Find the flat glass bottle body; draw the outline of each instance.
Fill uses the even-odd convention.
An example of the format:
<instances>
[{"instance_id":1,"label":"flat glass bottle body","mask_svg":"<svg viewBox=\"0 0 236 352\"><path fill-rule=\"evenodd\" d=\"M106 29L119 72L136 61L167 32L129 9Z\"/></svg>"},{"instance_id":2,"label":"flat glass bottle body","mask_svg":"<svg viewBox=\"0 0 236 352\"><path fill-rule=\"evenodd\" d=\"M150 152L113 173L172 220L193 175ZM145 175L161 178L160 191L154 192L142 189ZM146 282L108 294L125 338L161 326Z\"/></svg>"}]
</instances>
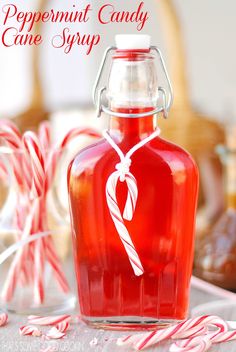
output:
<instances>
[{"instance_id":1,"label":"flat glass bottle body","mask_svg":"<svg viewBox=\"0 0 236 352\"><path fill-rule=\"evenodd\" d=\"M192 266L195 216L198 187L198 174L196 166L189 154L177 146L157 137L134 153L130 170L137 180L138 188L138 200L133 219L125 223L146 272L139 277L135 276L108 209L105 192L106 182L111 173L115 171L115 166L119 161L119 157L106 140L102 140L80 152L71 164L68 173L68 179L73 235L73 243L81 316L86 323L99 327L123 328L150 327L184 319L187 315L189 299L189 288ZM120 148L125 153L142 139L154 132L153 116L142 118L111 118L110 134ZM120 182L117 188L117 200L122 213L127 195L127 185ZM150 110L150 108L120 109L121 112L135 113Z\"/></svg>"}]
</instances>

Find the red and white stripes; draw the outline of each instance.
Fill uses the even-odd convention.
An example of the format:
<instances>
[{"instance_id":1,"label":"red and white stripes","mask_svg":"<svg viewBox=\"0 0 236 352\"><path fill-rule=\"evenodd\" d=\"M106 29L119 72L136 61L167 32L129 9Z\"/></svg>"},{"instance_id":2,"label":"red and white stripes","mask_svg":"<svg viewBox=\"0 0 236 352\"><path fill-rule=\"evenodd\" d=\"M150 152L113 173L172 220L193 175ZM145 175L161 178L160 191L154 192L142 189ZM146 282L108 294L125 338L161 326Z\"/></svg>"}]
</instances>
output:
<instances>
[{"instance_id":1,"label":"red and white stripes","mask_svg":"<svg viewBox=\"0 0 236 352\"><path fill-rule=\"evenodd\" d=\"M69 315L50 316L45 317L31 315L31 316L28 317L28 321L30 324L37 325L46 326L51 325L55 325L59 326L59 324L64 323L69 323L71 320L71 316Z\"/></svg>"},{"instance_id":2,"label":"red and white stripes","mask_svg":"<svg viewBox=\"0 0 236 352\"><path fill-rule=\"evenodd\" d=\"M12 261L5 281L2 286L2 290L1 294L4 300L8 302L12 300L18 283L29 284L33 286L33 291L34 303L39 304L43 303L46 291L44 286L45 272L45 263L47 262L53 270L54 276L62 290L66 293L70 290L59 259L51 236L35 238L34 241L24 242L29 237L37 233L43 233L48 232L47 213L47 195L53 182L57 166L65 148L72 139L81 135L88 135L94 137L100 137L99 133L90 128L76 128L68 132L62 140L55 145L52 146L50 126L49 122L44 122L40 125L38 134L31 132L27 132L22 136L16 126L10 121L0 120L0 135L6 146L11 158L11 165L13 172L15 182L20 190L18 196L19 200L17 209L15 209L15 221L18 227L19 233L18 240L24 244L20 245ZM8 174L4 164L0 165L1 173L2 177L6 177Z\"/></svg>"},{"instance_id":3,"label":"red and white stripes","mask_svg":"<svg viewBox=\"0 0 236 352\"><path fill-rule=\"evenodd\" d=\"M144 270L137 252L127 229L124 223L118 204L116 196L116 189L119 178L120 179L121 175L120 171L116 171L110 175L107 181L106 188L106 195L108 207L115 226L128 256L131 265L134 271L135 275L139 276L143 274ZM123 215L124 219L131 220L135 209L138 193L137 185L136 180L132 174L127 172L124 177L128 188L128 194L126 202L124 214Z\"/></svg>"},{"instance_id":4,"label":"red and white stripes","mask_svg":"<svg viewBox=\"0 0 236 352\"><path fill-rule=\"evenodd\" d=\"M19 328L19 331L20 335L25 336L31 336L38 337L42 336L42 333L37 327L29 325L25 325L27 326L23 326Z\"/></svg>"},{"instance_id":5,"label":"red and white stripes","mask_svg":"<svg viewBox=\"0 0 236 352\"><path fill-rule=\"evenodd\" d=\"M121 346L126 345L130 346L139 351L155 345L164 340L173 339L177 339L178 340L171 345L169 351L172 352L205 352L210 348L212 344L235 340L236 338L236 330L230 330L230 322L225 321L219 317L206 315L186 320L180 323L163 329L124 337L117 340L117 344Z\"/></svg>"},{"instance_id":6,"label":"red and white stripes","mask_svg":"<svg viewBox=\"0 0 236 352\"><path fill-rule=\"evenodd\" d=\"M140 276L144 273L144 269L137 251L129 233L126 227L123 219L131 221L135 210L138 194L137 182L134 176L130 171L131 161L131 155L160 134L160 129L158 129L149 136L135 145L124 155L113 139L112 139L107 131L102 134L108 142L117 153L120 158L120 162L116 166L116 170L109 177L106 184L106 194L107 204L114 224L126 251L130 263L136 276ZM117 200L116 193L117 185L118 181L123 182L125 181L128 189L126 202L124 211L122 216Z\"/></svg>"}]
</instances>

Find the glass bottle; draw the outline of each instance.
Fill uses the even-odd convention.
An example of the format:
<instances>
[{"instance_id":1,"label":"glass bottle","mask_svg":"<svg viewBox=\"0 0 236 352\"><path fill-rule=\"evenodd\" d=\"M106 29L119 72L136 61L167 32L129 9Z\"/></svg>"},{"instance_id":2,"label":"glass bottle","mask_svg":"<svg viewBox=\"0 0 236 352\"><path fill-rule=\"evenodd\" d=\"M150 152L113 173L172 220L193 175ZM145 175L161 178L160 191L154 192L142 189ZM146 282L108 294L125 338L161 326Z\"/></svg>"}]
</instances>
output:
<instances>
[{"instance_id":1,"label":"glass bottle","mask_svg":"<svg viewBox=\"0 0 236 352\"><path fill-rule=\"evenodd\" d=\"M236 289L236 279L235 275L236 269L236 127L231 126L227 133L227 145L223 146L218 146L217 151L221 158L224 167L225 181L225 197L226 209L204 239L200 241L197 252L195 256L195 265L194 267L195 275L207 281L223 288L235 291Z\"/></svg>"},{"instance_id":2,"label":"glass bottle","mask_svg":"<svg viewBox=\"0 0 236 352\"><path fill-rule=\"evenodd\" d=\"M117 154L105 138L86 148L77 155L68 168L68 185L71 213L75 268L76 272L81 317L87 324L98 327L117 328L153 327L158 324L181 320L186 318L188 308L190 279L192 267L194 227L198 187L198 174L196 166L190 155L179 147L159 137L155 137L132 155L131 171L137 180L138 188L138 200L132 221L124 221L143 265L144 273L139 276L135 275L108 208L105 189L107 181L120 159ZM158 101L158 82L153 53L142 36L118 36L117 40L118 48L112 58L112 65L109 75L107 97L109 102L110 118L108 134L124 153L146 137L152 135L156 128L153 113ZM118 182L116 193L120 209L124 208L127 196L127 185L123 182Z\"/></svg>"}]
</instances>

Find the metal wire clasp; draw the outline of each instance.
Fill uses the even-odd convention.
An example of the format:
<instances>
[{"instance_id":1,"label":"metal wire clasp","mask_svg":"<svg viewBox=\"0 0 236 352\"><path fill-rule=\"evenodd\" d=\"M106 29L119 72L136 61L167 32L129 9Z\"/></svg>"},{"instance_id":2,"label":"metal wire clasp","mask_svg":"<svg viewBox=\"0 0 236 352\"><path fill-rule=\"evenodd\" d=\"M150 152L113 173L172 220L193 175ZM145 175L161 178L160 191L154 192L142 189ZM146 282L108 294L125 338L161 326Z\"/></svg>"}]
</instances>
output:
<instances>
[{"instance_id":1,"label":"metal wire clasp","mask_svg":"<svg viewBox=\"0 0 236 352\"><path fill-rule=\"evenodd\" d=\"M130 114L115 112L111 110L107 107L102 104L103 96L107 88L104 86L100 88L100 84L104 68L108 59L109 54L113 51L117 51L117 48L112 46L107 48L104 54L95 82L93 92L93 100L95 105L97 109L97 117L101 116L102 112L106 113L106 114L118 117L128 117L132 118L144 117L148 116L155 115L161 112L163 113L164 118L167 118L171 106L173 102L173 91L172 86L166 67L162 54L159 48L155 46L151 46L150 50L155 52L159 58L162 68L164 72L168 87L168 91L163 87L158 87L158 92L160 93L162 100L162 106L158 107L153 110L144 113Z\"/></svg>"}]
</instances>

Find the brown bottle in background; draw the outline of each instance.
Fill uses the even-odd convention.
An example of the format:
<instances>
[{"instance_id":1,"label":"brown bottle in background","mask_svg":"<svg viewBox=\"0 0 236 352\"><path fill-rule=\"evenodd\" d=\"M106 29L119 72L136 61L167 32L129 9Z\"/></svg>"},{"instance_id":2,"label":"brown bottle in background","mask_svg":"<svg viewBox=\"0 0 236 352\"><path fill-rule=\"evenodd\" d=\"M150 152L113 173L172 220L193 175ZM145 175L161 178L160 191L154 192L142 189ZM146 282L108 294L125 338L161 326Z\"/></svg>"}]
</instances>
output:
<instances>
[{"instance_id":1,"label":"brown bottle in background","mask_svg":"<svg viewBox=\"0 0 236 352\"><path fill-rule=\"evenodd\" d=\"M195 256L195 275L207 281L224 288L231 290L236 291L236 127L232 128L232 125L227 136L227 146L219 146L218 151L225 169L225 185L226 207L224 212L210 232L199 244L197 252Z\"/></svg>"}]
</instances>

